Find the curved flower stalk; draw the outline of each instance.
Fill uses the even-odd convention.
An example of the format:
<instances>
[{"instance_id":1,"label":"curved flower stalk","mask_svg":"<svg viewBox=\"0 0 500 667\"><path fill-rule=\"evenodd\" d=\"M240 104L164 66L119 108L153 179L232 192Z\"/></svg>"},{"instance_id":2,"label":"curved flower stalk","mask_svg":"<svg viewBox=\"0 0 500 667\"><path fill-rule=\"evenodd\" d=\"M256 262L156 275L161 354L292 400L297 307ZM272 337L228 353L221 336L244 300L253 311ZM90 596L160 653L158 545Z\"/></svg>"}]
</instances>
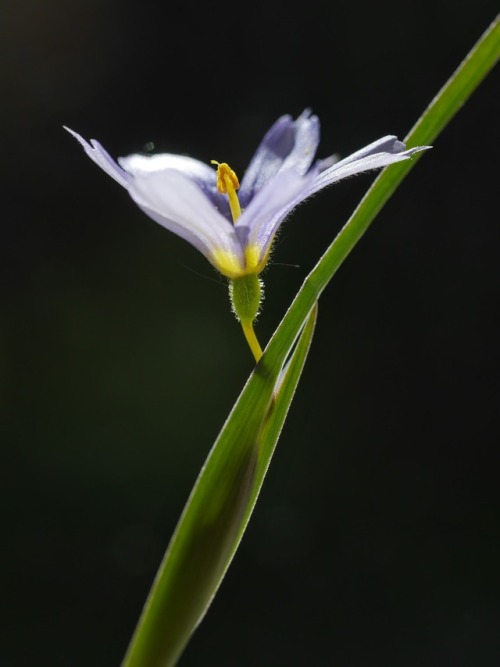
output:
<instances>
[{"instance_id":1,"label":"curved flower stalk","mask_svg":"<svg viewBox=\"0 0 500 667\"><path fill-rule=\"evenodd\" d=\"M259 276L267 264L275 235L286 217L297 205L324 188L344 178L409 159L412 155L430 147L420 146L409 149L393 135L385 136L338 162L334 156L321 160L315 160L320 134L319 118L306 109L296 120L285 114L275 122L263 138L240 183L236 175L226 163L213 162L217 167L217 172L210 165L186 156L170 154L145 155L135 154L114 160L96 139L88 142L70 128L65 127L80 143L89 157L110 176L127 189L133 200L148 216L198 249L219 272L229 279L231 302L256 360L260 359L262 352L253 329L253 323L259 311L262 294L262 283Z\"/></svg>"}]
</instances>

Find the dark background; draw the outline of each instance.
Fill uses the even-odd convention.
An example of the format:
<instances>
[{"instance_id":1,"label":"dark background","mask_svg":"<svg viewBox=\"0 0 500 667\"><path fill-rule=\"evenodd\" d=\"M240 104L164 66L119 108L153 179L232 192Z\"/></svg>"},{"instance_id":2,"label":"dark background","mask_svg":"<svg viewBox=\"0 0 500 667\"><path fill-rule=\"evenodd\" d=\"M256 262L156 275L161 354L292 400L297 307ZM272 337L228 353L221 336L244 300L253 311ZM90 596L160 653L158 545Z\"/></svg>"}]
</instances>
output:
<instances>
[{"instance_id":1,"label":"dark background","mask_svg":"<svg viewBox=\"0 0 500 667\"><path fill-rule=\"evenodd\" d=\"M226 161L241 175L261 137L278 116L311 107L323 122L319 158L337 152L345 156L386 133L403 137L496 14L495 2L341 2L205 4L106 0L3 2L0 41L1 194L2 198L0 372L2 432L2 596L4 620L0 662L7 667L119 667L164 550L205 457L252 367L252 359L229 308L225 284L199 253L143 215L122 189L92 164L62 125L99 139L114 156L140 151L151 141L158 150ZM492 667L500 664L499 505L499 265L497 72L492 72L393 197L322 296L312 350L260 498L241 546L214 602L179 663L183 666L258 667L337 665L344 667ZM372 173L339 184L298 209L284 227L265 278L266 298L257 333L266 342L304 278L341 227L373 179Z\"/></svg>"}]
</instances>

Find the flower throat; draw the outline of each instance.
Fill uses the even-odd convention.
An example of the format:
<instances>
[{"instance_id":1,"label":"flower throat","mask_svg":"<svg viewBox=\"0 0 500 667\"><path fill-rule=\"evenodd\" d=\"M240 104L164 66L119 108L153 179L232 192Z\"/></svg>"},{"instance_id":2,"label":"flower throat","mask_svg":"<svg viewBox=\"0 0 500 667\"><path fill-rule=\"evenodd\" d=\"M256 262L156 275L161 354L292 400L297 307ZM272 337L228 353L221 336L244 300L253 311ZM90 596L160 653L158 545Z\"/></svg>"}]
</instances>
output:
<instances>
[{"instance_id":1,"label":"flower throat","mask_svg":"<svg viewBox=\"0 0 500 667\"><path fill-rule=\"evenodd\" d=\"M257 274L252 272L237 278L229 280L229 291L232 309L237 318L240 322L245 336L257 363L262 355L262 350L254 331L253 324L260 307L262 296L262 283ZM234 225L241 214L241 207L236 192L239 188L239 181L236 174L227 163L220 163L211 159L211 163L217 165L216 184L219 193L227 195L229 203Z\"/></svg>"}]
</instances>

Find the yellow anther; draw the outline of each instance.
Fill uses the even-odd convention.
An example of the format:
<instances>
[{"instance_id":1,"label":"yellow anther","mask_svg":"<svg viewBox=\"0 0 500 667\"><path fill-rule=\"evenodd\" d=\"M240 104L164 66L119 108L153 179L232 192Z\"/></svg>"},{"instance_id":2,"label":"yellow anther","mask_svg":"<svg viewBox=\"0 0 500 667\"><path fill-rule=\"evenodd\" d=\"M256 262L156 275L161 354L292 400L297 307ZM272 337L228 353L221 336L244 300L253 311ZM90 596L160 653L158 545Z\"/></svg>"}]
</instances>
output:
<instances>
[{"instance_id":1,"label":"yellow anther","mask_svg":"<svg viewBox=\"0 0 500 667\"><path fill-rule=\"evenodd\" d=\"M235 172L231 169L227 163L220 163L215 160L211 160L211 163L217 165L217 179L216 183L218 191L222 194L227 194L232 216L234 223L238 219L241 214L241 209L236 191L239 187L239 182Z\"/></svg>"},{"instance_id":2,"label":"yellow anther","mask_svg":"<svg viewBox=\"0 0 500 667\"><path fill-rule=\"evenodd\" d=\"M211 160L211 164L217 165L217 189L222 194L228 194L231 190L235 190L239 189L239 182L236 173L231 169L227 163L220 163L215 160Z\"/></svg>"}]
</instances>

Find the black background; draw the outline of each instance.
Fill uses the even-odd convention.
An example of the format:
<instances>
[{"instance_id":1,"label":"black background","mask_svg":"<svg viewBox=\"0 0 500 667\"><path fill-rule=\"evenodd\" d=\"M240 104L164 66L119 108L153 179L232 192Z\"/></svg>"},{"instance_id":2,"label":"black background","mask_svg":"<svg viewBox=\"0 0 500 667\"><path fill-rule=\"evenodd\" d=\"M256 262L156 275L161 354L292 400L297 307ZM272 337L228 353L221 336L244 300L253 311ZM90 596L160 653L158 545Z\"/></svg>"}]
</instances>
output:
<instances>
[{"instance_id":1,"label":"black background","mask_svg":"<svg viewBox=\"0 0 500 667\"><path fill-rule=\"evenodd\" d=\"M228 162L241 175L263 133L280 115L310 108L322 119L322 137L318 157L345 156L386 133L403 137L494 17L495 2L336 2L221 4L79 0L3 3L0 30L1 193L2 197L0 376L2 428L2 600L5 613L0 658L5 667L118 667L123 656L158 565L200 467L252 367L252 359L229 308L225 284L200 254L141 214L122 189L92 164L62 125L99 139L114 156L140 151L153 141L155 149ZM499 507L499 329L498 111L496 71L491 73L404 182L323 294L311 353L254 515L219 593L180 661L181 666L258 667L337 665L344 667L492 667L500 664ZM265 343L304 278L341 227L375 176L369 173L339 184L298 209L285 225L265 276L266 300L257 331Z\"/></svg>"}]
</instances>

